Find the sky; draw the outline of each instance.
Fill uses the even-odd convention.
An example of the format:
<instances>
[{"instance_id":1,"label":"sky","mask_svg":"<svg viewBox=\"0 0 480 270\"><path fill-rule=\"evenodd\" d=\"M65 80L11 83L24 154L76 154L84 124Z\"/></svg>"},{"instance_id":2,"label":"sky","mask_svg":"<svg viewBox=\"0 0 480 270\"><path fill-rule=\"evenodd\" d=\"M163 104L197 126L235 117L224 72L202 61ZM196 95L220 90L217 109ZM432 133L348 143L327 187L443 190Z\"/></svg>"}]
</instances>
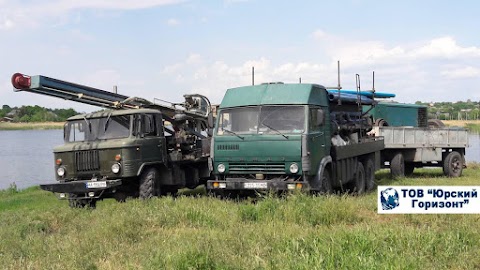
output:
<instances>
[{"instance_id":1,"label":"sky","mask_svg":"<svg viewBox=\"0 0 480 270\"><path fill-rule=\"evenodd\" d=\"M94 111L96 107L25 92L14 92L10 82L12 74L19 72L29 75L41 75L107 90L116 85L120 94L151 99L157 98L174 102L183 102L183 93L203 93L215 104L220 103L226 89L252 84L251 71L255 66L255 83L278 81L289 83L316 83L328 86L337 86L337 61L341 62L341 84L344 89L355 89L355 75L360 74L361 89L372 89L372 72L375 71L375 87L377 91L396 93L398 102L480 100L480 15L480 1L405 0L401 1L345 0L332 1L236 0L203 1L193 0L0 0L0 103L12 106L37 105L53 108L72 108L84 112Z\"/></svg>"}]
</instances>

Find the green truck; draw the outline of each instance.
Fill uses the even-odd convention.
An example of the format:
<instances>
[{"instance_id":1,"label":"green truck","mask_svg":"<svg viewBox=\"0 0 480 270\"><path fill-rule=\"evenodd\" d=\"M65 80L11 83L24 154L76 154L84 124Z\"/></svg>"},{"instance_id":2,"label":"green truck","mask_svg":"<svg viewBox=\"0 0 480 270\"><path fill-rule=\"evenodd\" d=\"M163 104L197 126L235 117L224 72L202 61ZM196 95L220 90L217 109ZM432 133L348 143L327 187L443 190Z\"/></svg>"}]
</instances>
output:
<instances>
[{"instance_id":1,"label":"green truck","mask_svg":"<svg viewBox=\"0 0 480 270\"><path fill-rule=\"evenodd\" d=\"M135 98L39 75L29 76L17 73L12 76L12 83L16 91L24 91L61 98L106 108L97 112L79 115L69 118L64 125L64 144L54 149L56 183L40 185L42 189L56 193L60 199L68 199L70 207L95 207L97 201L107 198L113 198L122 202L127 196L147 198L168 193L174 193L180 188L193 188L200 184L204 184L210 176L209 160L211 133L213 123L210 103L206 97L199 95L185 95L185 102L174 104L156 104L140 98Z\"/></svg>"},{"instance_id":2,"label":"green truck","mask_svg":"<svg viewBox=\"0 0 480 270\"><path fill-rule=\"evenodd\" d=\"M380 153L384 148L383 138L367 136L367 132L371 130L373 123L362 113L356 97L347 98L340 105L333 96L329 95L325 87L315 84L295 84L269 83L265 84L228 89L220 105L213 137L213 146L211 150L215 179L207 181L207 189L215 193L232 195L243 192L268 190L275 191L301 190L328 193L335 189L349 190L358 193L362 193L374 187L374 173L382 166Z\"/></svg>"}]
</instances>

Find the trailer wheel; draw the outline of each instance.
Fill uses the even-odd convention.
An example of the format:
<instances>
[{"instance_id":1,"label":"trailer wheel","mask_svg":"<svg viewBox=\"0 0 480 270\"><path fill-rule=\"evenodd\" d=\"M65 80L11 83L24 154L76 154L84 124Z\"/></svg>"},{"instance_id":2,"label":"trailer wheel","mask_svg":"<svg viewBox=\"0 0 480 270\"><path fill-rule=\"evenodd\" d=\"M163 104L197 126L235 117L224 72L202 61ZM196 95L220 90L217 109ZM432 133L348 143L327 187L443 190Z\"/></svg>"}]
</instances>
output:
<instances>
[{"instance_id":1,"label":"trailer wheel","mask_svg":"<svg viewBox=\"0 0 480 270\"><path fill-rule=\"evenodd\" d=\"M444 161L443 167L443 171L446 176L451 177L460 177L462 173L463 169L463 159L462 155L458 152L456 151L451 151L446 157Z\"/></svg>"},{"instance_id":2,"label":"trailer wheel","mask_svg":"<svg viewBox=\"0 0 480 270\"><path fill-rule=\"evenodd\" d=\"M365 192L366 182L365 168L361 162L358 162L357 165L357 169L355 175L355 183L353 192L358 195L360 195L364 193Z\"/></svg>"},{"instance_id":3,"label":"trailer wheel","mask_svg":"<svg viewBox=\"0 0 480 270\"><path fill-rule=\"evenodd\" d=\"M373 160L371 158L367 160L365 164L365 169L366 187L366 191L372 191L375 185L375 168Z\"/></svg>"},{"instance_id":4,"label":"trailer wheel","mask_svg":"<svg viewBox=\"0 0 480 270\"><path fill-rule=\"evenodd\" d=\"M405 169L404 167L405 174L406 176L410 176L413 175L413 172L415 168L415 164L412 162L405 162Z\"/></svg>"},{"instance_id":5,"label":"trailer wheel","mask_svg":"<svg viewBox=\"0 0 480 270\"><path fill-rule=\"evenodd\" d=\"M144 171L140 177L139 190L139 195L141 199L148 199L153 197L156 195L155 188L157 182L158 172L155 168L149 168Z\"/></svg>"},{"instance_id":6,"label":"trailer wheel","mask_svg":"<svg viewBox=\"0 0 480 270\"><path fill-rule=\"evenodd\" d=\"M391 176L394 178L400 178L405 176L405 164L403 155L401 152L397 152L399 153L396 153L390 162L390 166Z\"/></svg>"},{"instance_id":7,"label":"trailer wheel","mask_svg":"<svg viewBox=\"0 0 480 270\"><path fill-rule=\"evenodd\" d=\"M69 196L69 206L72 208L92 208L92 209L96 208L96 204L97 200L93 199L77 199L77 195L72 193L70 193Z\"/></svg>"}]
</instances>

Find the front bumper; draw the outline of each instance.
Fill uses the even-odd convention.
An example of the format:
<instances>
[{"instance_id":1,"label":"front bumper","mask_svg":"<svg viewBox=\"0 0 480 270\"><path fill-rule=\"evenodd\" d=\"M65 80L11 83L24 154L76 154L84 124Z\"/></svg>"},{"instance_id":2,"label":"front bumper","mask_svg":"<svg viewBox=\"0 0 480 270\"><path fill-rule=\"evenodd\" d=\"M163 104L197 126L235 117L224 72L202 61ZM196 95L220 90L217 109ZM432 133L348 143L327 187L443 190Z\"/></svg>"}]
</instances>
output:
<instances>
[{"instance_id":1,"label":"front bumper","mask_svg":"<svg viewBox=\"0 0 480 270\"><path fill-rule=\"evenodd\" d=\"M120 186L122 183L122 179L117 179L113 180L101 180L97 181L87 180L66 182L60 183L50 184L46 184L40 185L40 188L44 190L49 191L56 193L66 193L83 194L91 192L95 193L99 192L103 193L105 191L114 187Z\"/></svg>"},{"instance_id":2,"label":"front bumper","mask_svg":"<svg viewBox=\"0 0 480 270\"><path fill-rule=\"evenodd\" d=\"M304 181L293 181L271 180L257 180L241 178L228 178L225 180L211 180L207 181L207 190L243 190L266 191L284 191L299 190L306 191L310 190L310 186L308 182Z\"/></svg>"}]
</instances>

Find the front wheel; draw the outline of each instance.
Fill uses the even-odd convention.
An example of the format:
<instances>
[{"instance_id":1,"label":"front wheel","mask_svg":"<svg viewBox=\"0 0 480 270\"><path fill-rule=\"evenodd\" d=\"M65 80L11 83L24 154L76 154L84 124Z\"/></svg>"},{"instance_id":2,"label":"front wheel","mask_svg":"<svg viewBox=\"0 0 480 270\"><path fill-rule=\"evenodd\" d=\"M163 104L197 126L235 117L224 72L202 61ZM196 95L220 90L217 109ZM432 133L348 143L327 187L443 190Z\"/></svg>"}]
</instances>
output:
<instances>
[{"instance_id":1,"label":"front wheel","mask_svg":"<svg viewBox=\"0 0 480 270\"><path fill-rule=\"evenodd\" d=\"M462 173L463 169L463 157L460 153L456 151L451 151L446 157L444 161L443 167L443 171L446 176L449 177L460 177Z\"/></svg>"},{"instance_id":2,"label":"front wheel","mask_svg":"<svg viewBox=\"0 0 480 270\"><path fill-rule=\"evenodd\" d=\"M96 208L96 204L97 200L95 199L78 199L76 194L69 194L69 206L72 208L92 208L92 209Z\"/></svg>"},{"instance_id":3,"label":"front wheel","mask_svg":"<svg viewBox=\"0 0 480 270\"><path fill-rule=\"evenodd\" d=\"M157 169L153 168L149 168L144 171L140 177L139 186L139 195L141 199L148 199L153 197L157 195L156 188L158 180L157 181L158 176L158 172Z\"/></svg>"}]
</instances>

